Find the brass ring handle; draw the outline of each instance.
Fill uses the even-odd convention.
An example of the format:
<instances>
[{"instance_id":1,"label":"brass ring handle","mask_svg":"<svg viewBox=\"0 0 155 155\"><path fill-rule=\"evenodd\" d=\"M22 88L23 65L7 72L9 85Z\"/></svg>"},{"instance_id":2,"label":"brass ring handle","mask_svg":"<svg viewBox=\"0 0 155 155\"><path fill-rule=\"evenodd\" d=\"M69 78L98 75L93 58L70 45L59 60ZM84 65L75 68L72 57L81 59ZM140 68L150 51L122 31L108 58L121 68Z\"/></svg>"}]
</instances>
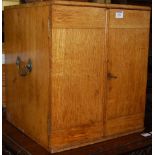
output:
<instances>
[{"instance_id":1,"label":"brass ring handle","mask_svg":"<svg viewBox=\"0 0 155 155\"><path fill-rule=\"evenodd\" d=\"M24 76L28 75L32 70L32 63L31 59L28 59L28 60L27 64L22 65L24 64L23 63L20 58L21 57L17 56L16 63L17 69L18 67L19 75Z\"/></svg>"}]
</instances>

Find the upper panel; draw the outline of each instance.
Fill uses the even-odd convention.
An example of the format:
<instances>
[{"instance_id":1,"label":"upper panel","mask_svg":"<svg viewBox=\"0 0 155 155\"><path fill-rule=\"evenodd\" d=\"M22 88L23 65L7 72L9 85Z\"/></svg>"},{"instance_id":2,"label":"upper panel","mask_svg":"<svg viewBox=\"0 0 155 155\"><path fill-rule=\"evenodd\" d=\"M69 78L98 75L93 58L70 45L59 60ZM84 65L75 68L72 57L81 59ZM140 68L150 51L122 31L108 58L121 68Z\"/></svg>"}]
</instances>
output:
<instances>
[{"instance_id":1,"label":"upper panel","mask_svg":"<svg viewBox=\"0 0 155 155\"><path fill-rule=\"evenodd\" d=\"M55 28L101 28L105 27L105 21L106 16L105 13L105 9L103 8L85 7L73 6L69 6L53 5L52 8L52 27Z\"/></svg>"},{"instance_id":2,"label":"upper panel","mask_svg":"<svg viewBox=\"0 0 155 155\"><path fill-rule=\"evenodd\" d=\"M149 28L150 23L149 22L150 17L150 13L149 11L135 10L134 11L130 10L116 9L110 9L110 14L109 27L112 28Z\"/></svg>"}]
</instances>

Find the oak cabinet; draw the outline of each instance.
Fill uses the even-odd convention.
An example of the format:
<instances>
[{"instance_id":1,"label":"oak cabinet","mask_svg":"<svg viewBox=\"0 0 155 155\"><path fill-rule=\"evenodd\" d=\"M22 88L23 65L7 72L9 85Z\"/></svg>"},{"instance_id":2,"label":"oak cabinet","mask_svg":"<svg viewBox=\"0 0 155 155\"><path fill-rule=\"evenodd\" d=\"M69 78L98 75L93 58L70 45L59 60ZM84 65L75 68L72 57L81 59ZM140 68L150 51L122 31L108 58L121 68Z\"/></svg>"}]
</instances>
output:
<instances>
[{"instance_id":1,"label":"oak cabinet","mask_svg":"<svg viewBox=\"0 0 155 155\"><path fill-rule=\"evenodd\" d=\"M34 4L27 4L19 6L7 7L4 12L5 16L5 34L6 54L7 114L7 118L10 122L45 148L52 152L56 152L89 144L105 140L134 132L142 131L144 127L144 120L147 68L149 33L150 7L145 7L122 5L83 3L77 2L42 2Z\"/></svg>"}]
</instances>

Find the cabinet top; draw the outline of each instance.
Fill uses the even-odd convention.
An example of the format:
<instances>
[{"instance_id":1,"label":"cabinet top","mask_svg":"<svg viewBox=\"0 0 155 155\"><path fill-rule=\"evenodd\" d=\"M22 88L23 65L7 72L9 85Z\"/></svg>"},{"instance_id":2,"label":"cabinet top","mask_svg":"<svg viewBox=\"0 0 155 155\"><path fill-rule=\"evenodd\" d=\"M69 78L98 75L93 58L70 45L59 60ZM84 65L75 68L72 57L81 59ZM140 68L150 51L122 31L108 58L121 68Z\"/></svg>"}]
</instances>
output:
<instances>
[{"instance_id":1,"label":"cabinet top","mask_svg":"<svg viewBox=\"0 0 155 155\"><path fill-rule=\"evenodd\" d=\"M29 3L17 5L11 6L6 6L5 9L15 8L30 7L38 6L53 5L60 5L73 6L88 7L95 7L104 8L117 9L121 9L136 10L150 10L152 9L148 6L142 6L130 5L114 4L105 4L90 2L85 2L69 1L63 1L59 0L61 1L49 0L51 1L37 2Z\"/></svg>"}]
</instances>

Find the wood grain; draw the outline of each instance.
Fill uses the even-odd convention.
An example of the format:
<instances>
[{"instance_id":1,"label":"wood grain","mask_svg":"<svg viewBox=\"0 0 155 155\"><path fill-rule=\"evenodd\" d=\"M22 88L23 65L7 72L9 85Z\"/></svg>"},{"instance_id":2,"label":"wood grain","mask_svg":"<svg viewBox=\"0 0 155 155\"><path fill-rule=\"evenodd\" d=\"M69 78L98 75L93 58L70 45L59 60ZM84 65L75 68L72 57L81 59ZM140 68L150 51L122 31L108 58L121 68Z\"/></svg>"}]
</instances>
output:
<instances>
[{"instance_id":1,"label":"wood grain","mask_svg":"<svg viewBox=\"0 0 155 155\"><path fill-rule=\"evenodd\" d=\"M36 7L34 8L11 9L4 12L5 16L5 33L6 55L6 67L7 81L6 79L7 87L7 119L22 131L28 135L33 139L40 143L46 148L48 148L48 139L47 135L48 127L47 121L48 109L48 98L49 90L48 92L49 78L49 69L48 36L48 19L49 7ZM20 76L17 69L16 64L16 60L17 56L20 56L21 60L26 63L30 57L31 58L33 66L32 72L28 75L24 77Z\"/></svg>"},{"instance_id":2,"label":"wood grain","mask_svg":"<svg viewBox=\"0 0 155 155\"><path fill-rule=\"evenodd\" d=\"M53 131L51 137L51 152L59 152L65 150L69 150L71 148L76 148L82 146L83 146L94 143L100 141L103 137L103 122L101 122L99 123L81 126L69 129L64 130L62 129Z\"/></svg>"},{"instance_id":3,"label":"wood grain","mask_svg":"<svg viewBox=\"0 0 155 155\"><path fill-rule=\"evenodd\" d=\"M101 28L105 27L105 9L101 8L85 7L71 6L67 6L53 5L52 8L52 27L55 28Z\"/></svg>"},{"instance_id":4,"label":"wood grain","mask_svg":"<svg viewBox=\"0 0 155 155\"><path fill-rule=\"evenodd\" d=\"M122 117L118 117L113 119L108 120L106 124L106 130L105 128L106 134L106 136L112 136L124 133L129 133L127 132L135 131L139 129L143 130L144 128L144 113L140 113L140 114L131 115L127 115Z\"/></svg>"},{"instance_id":5,"label":"wood grain","mask_svg":"<svg viewBox=\"0 0 155 155\"><path fill-rule=\"evenodd\" d=\"M113 18L110 18L108 46L108 74L110 74L114 77L109 78L108 87L107 110L107 134L110 135L117 134L123 132L128 132L129 129L139 127L143 128L144 116L142 115L140 119L135 119L136 117L132 119L133 124L130 123L130 121L125 119L125 117L130 116L132 117L137 114L144 114L145 109L147 74L148 47L149 43L149 27L146 27L146 24L140 26L136 23L130 24L134 21L129 15L129 19L120 19L123 21L114 25ZM140 15L134 17L137 21L141 22L141 14L143 16L145 12L142 11L140 12L135 11L135 14L140 14ZM144 18L146 23L149 23L149 11L147 14L148 18ZM115 123L119 120L120 118L121 123ZM112 121L114 123L108 123ZM117 36L121 36L120 38Z\"/></svg>"},{"instance_id":6,"label":"wood grain","mask_svg":"<svg viewBox=\"0 0 155 155\"><path fill-rule=\"evenodd\" d=\"M2 106L5 107L6 107L6 67L4 63L2 66Z\"/></svg>"},{"instance_id":7,"label":"wood grain","mask_svg":"<svg viewBox=\"0 0 155 155\"><path fill-rule=\"evenodd\" d=\"M108 61L109 59L108 68L108 73L110 73L117 77L116 79L109 79L108 86L108 102L107 100L108 106L107 115L108 119L114 118L127 115L139 113L144 112L146 91L147 70L148 48L148 44L149 30L147 29L134 29L134 33L132 29L110 29L109 32L109 44ZM123 40L118 38L118 36L122 36L124 38ZM120 104L115 104L118 103Z\"/></svg>"},{"instance_id":8,"label":"wood grain","mask_svg":"<svg viewBox=\"0 0 155 155\"><path fill-rule=\"evenodd\" d=\"M52 59L52 110L52 129L55 133L58 130L63 130L68 133L74 128L82 127L80 131L75 132L72 136L72 141L74 141L74 137L78 137L75 140L80 141L88 138L87 133L90 127L93 127L96 123L100 123L100 128L103 130L96 130L95 137L99 137L103 135L104 127L103 129L104 98L104 94L106 82L106 75L104 62L105 60L104 42L100 44L104 39L105 35L104 29L53 29L52 34ZM58 145L64 145L67 141L61 138L62 142ZM90 133L89 137L90 139L95 136ZM81 130L88 126L88 130ZM55 145L53 140L52 146ZM67 138L70 135L66 135ZM79 137L78 135L82 133ZM68 143L70 141L68 138Z\"/></svg>"},{"instance_id":9,"label":"wood grain","mask_svg":"<svg viewBox=\"0 0 155 155\"><path fill-rule=\"evenodd\" d=\"M135 10L134 11L130 10L113 9L110 9L110 20L109 27L112 28L149 28L150 22L149 24L150 18L150 12L147 11ZM123 11L123 18L118 19L117 17L116 19L116 12L121 12L119 11Z\"/></svg>"},{"instance_id":10,"label":"wood grain","mask_svg":"<svg viewBox=\"0 0 155 155\"><path fill-rule=\"evenodd\" d=\"M117 5L103 5L86 3L84 4L77 2L67 2L50 2L35 4L29 4L18 7L11 7L5 10L6 71L7 77L6 81L7 85L7 119L14 125L48 150L55 152L85 145L92 143L101 141L142 130L144 117L147 71L148 44L149 38L149 16L150 11L143 11L150 8L145 7L138 7L142 11L134 10L132 12L124 9L124 18L116 20L114 15L118 8L139 9L136 7ZM20 56L23 62L27 62L30 57L32 60L33 68L31 73L27 76L23 77L19 75L16 63L17 56Z\"/></svg>"},{"instance_id":11,"label":"wood grain","mask_svg":"<svg viewBox=\"0 0 155 155\"><path fill-rule=\"evenodd\" d=\"M151 146L152 142L152 136L144 137L139 133L133 133L135 134L131 134L124 136L123 136L106 141L87 146L66 151L55 153L55 155L87 155L94 154L101 155L105 154L106 155L113 154L114 151L116 155L117 154L126 154L127 152L131 152L131 151L147 147L147 146ZM31 139L21 132L7 121L3 118L3 126L2 124L3 130L2 128L3 134L3 145L5 145L12 150L17 153L23 149L31 154L36 155L50 155L50 153L48 152L42 147L36 143ZM151 131L150 127L149 129L144 132L147 132ZM152 120L147 119L147 122L149 122ZM19 145L20 147L22 149L19 149ZM146 128L148 128L147 125Z\"/></svg>"}]
</instances>

